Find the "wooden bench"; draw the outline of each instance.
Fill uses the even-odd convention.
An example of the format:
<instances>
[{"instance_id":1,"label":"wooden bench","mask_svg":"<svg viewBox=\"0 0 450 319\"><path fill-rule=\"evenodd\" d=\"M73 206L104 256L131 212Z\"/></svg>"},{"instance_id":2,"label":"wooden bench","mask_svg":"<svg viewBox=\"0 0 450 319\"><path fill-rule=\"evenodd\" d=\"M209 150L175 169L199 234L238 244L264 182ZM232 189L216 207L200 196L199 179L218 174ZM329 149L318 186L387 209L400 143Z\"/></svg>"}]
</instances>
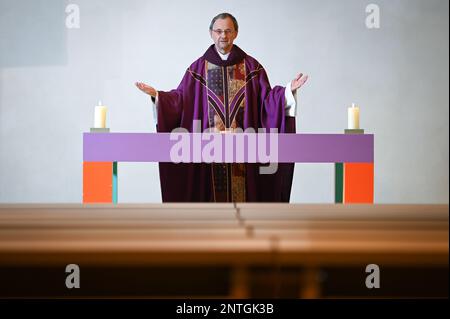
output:
<instances>
[{"instance_id":1,"label":"wooden bench","mask_svg":"<svg viewBox=\"0 0 450 319\"><path fill-rule=\"evenodd\" d=\"M166 276L180 267L196 267L213 272L217 269L226 269L224 282L228 282L226 297L251 297L252 269L264 268L290 279L289 271L299 269L297 297L312 298L324 296L320 274L326 267L360 267L372 263L385 267L428 269L448 269L448 205L406 205L262 204L203 204L102 204L98 205L64 204L0 204L0 279L10 284L15 281L16 289L0 291L0 296L20 296L21 278L13 279L23 268L40 276L42 269L57 269L73 263L80 265L84 274L85 269L98 269L125 268L129 271L143 267L154 269L171 269ZM67 291L50 289L42 294L70 296ZM29 292L24 288L24 295L39 295L39 291ZM261 284L272 280L265 277ZM196 276L203 275L200 269Z\"/></svg>"}]
</instances>

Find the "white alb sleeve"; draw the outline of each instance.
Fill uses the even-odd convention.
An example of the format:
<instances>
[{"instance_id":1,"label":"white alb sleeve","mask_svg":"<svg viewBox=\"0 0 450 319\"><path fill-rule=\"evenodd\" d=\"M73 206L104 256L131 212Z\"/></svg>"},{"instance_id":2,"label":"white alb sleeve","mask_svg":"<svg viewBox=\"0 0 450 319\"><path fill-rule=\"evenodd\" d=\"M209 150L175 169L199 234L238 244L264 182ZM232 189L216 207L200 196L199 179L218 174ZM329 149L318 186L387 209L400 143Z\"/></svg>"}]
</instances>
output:
<instances>
[{"instance_id":1,"label":"white alb sleeve","mask_svg":"<svg viewBox=\"0 0 450 319\"><path fill-rule=\"evenodd\" d=\"M296 89L293 93L291 90L291 82L290 82L286 85L285 94L285 104L286 116L295 117L297 114L297 91Z\"/></svg>"}]
</instances>

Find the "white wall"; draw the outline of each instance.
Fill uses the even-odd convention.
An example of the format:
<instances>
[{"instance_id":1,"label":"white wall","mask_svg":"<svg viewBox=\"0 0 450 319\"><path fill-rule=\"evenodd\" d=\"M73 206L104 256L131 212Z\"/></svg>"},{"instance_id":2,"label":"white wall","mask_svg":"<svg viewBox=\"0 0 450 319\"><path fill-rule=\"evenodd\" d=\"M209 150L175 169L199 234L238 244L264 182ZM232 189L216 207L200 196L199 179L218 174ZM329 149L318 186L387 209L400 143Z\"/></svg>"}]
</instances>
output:
<instances>
[{"instance_id":1,"label":"white wall","mask_svg":"<svg viewBox=\"0 0 450 319\"><path fill-rule=\"evenodd\" d=\"M43 0L0 0L0 202L81 202L82 180L82 134L93 125L93 108L100 98L109 108L107 122L113 132L155 132L149 100L133 86L134 81L144 81L164 91L177 86L187 66L204 52L211 42L207 31L211 18L218 13L228 11L235 15L240 25L240 31L236 43L248 53L258 59L267 70L272 85L284 85L299 71L309 74L311 79L299 94L300 110L297 130L301 133L342 133L346 125L346 109L352 101L357 102L361 109L361 127L375 135L375 201L381 203L448 203L449 197L449 90L449 37L448 0L364 0L220 1L77 0L69 1ZM159 177L156 163L119 163L119 202L161 202ZM291 202L333 202L333 166L329 164L297 164ZM370 2L380 6L381 23L380 29L367 29L365 8ZM65 8L72 2L80 7L80 29L67 29Z\"/></svg>"}]
</instances>

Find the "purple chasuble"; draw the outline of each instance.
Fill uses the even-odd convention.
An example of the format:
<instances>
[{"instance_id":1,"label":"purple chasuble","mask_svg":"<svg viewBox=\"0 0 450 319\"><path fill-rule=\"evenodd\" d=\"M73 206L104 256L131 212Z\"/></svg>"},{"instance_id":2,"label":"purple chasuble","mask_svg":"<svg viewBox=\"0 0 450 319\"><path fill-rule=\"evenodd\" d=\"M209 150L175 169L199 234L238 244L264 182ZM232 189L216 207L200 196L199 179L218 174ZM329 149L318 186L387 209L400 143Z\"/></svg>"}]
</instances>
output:
<instances>
[{"instance_id":1,"label":"purple chasuble","mask_svg":"<svg viewBox=\"0 0 450 319\"><path fill-rule=\"evenodd\" d=\"M178 88L169 92L158 91L158 119L157 132L170 132L174 129L181 127L194 132L193 121L201 121L201 131L208 129L215 131L232 131L238 128L245 129L252 128L256 131L260 128L277 128L279 133L295 133L295 117L285 117L285 88L280 86L271 87L265 70L256 60L234 45L227 60L222 60L212 44L207 51L188 68ZM260 163L159 163L160 178L163 202L289 202L294 168L294 163L280 163L275 174L265 175L259 174Z\"/></svg>"}]
</instances>

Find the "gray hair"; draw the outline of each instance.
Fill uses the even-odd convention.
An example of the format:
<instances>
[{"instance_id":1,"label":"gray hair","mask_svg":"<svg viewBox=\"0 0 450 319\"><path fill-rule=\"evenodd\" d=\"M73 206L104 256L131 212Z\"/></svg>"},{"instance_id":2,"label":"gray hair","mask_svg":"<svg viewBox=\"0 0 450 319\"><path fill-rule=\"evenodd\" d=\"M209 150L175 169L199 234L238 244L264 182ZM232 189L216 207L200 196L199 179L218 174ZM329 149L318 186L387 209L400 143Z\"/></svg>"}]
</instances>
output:
<instances>
[{"instance_id":1,"label":"gray hair","mask_svg":"<svg viewBox=\"0 0 450 319\"><path fill-rule=\"evenodd\" d=\"M213 18L210 24L209 30L212 30L213 28L213 26L216 20L221 19L231 18L230 19L232 20L236 33L238 30L238 25L237 21L235 17L229 13L221 13L219 14Z\"/></svg>"}]
</instances>

